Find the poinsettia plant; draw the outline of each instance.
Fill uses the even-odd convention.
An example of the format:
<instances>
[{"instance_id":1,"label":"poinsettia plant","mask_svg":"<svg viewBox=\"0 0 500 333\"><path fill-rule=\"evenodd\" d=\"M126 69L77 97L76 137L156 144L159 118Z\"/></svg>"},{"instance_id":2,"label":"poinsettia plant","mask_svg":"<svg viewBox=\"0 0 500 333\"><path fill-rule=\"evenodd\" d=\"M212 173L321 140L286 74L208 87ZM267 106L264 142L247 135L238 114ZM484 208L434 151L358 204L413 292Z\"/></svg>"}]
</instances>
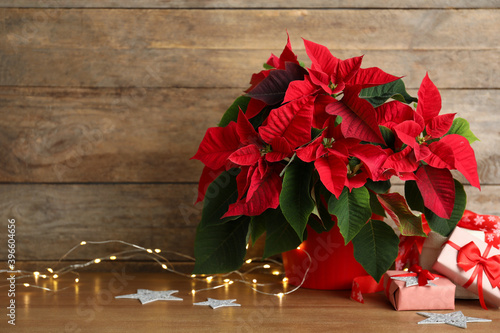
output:
<instances>
[{"instance_id":1,"label":"poinsettia plant","mask_svg":"<svg viewBox=\"0 0 500 333\"><path fill-rule=\"evenodd\" d=\"M324 46L304 39L305 49L312 65L306 68L296 57L288 40L280 56L271 55L260 72L253 75L248 89L226 111L217 127L209 128L193 158L205 164L199 183L198 201L204 201L201 221L197 229L195 244L195 273L221 273L237 269L242 265L248 244L265 233L264 258L296 248L307 236L307 224L317 232L327 231L337 224L346 243L353 242L355 259L377 280L393 263L398 253L399 238L393 229L382 220L387 215L393 219L402 236L425 236L422 223L424 214L431 229L445 235L453 229L465 209L466 195L462 184L454 178L450 170L457 170L475 187L480 188L475 157L470 144L477 139L470 130L467 121L452 114L440 114L441 98L437 88L426 74L415 98L409 95L401 78L387 73L378 68L361 68L362 56L340 61ZM392 177L399 177L405 184L405 195L390 192Z\"/></svg>"}]
</instances>

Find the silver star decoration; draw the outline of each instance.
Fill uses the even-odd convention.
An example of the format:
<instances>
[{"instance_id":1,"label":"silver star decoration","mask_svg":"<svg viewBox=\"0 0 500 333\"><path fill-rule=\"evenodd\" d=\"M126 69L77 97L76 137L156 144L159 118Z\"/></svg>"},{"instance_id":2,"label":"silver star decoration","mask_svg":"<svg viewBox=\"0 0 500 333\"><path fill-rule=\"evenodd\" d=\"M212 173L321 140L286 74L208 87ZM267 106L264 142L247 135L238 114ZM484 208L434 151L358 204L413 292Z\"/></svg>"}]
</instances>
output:
<instances>
[{"instance_id":1,"label":"silver star decoration","mask_svg":"<svg viewBox=\"0 0 500 333\"><path fill-rule=\"evenodd\" d=\"M214 309L222 307L239 306L241 306L241 304L235 303L236 299L225 300L221 300L209 298L207 298L207 301L202 302L194 303L194 305L207 305Z\"/></svg>"},{"instance_id":2,"label":"silver star decoration","mask_svg":"<svg viewBox=\"0 0 500 333\"><path fill-rule=\"evenodd\" d=\"M493 320L465 316L460 310L456 312L448 313L446 314L436 313L418 312L417 314L427 317L428 319L418 322L418 324L447 324L461 328L467 328L467 322L490 322Z\"/></svg>"},{"instance_id":3,"label":"silver star decoration","mask_svg":"<svg viewBox=\"0 0 500 333\"><path fill-rule=\"evenodd\" d=\"M402 281L406 282L405 287L409 287L413 286L418 285L418 277L414 276L409 276L407 277L391 277L391 279ZM427 280L427 285L432 286L437 286L429 280Z\"/></svg>"},{"instance_id":4,"label":"silver star decoration","mask_svg":"<svg viewBox=\"0 0 500 333\"><path fill-rule=\"evenodd\" d=\"M160 300L170 300L181 301L184 299L177 297L171 295L176 292L177 294L178 290L159 291L155 291L144 289L138 289L136 294L132 294L115 296L115 298L120 298L139 299L142 304L146 304L152 302Z\"/></svg>"}]
</instances>

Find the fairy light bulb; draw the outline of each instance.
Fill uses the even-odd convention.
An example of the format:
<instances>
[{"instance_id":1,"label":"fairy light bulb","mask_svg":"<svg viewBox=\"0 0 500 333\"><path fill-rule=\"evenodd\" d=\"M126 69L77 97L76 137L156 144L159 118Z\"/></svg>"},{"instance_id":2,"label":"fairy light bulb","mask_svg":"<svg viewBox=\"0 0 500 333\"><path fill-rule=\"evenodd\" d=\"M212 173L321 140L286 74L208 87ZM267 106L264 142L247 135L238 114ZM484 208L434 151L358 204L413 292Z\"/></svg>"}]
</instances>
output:
<instances>
[{"instance_id":1,"label":"fairy light bulb","mask_svg":"<svg viewBox=\"0 0 500 333\"><path fill-rule=\"evenodd\" d=\"M97 264L99 264L101 261L101 259L97 258L95 260L94 258L94 263Z\"/></svg>"},{"instance_id":2,"label":"fairy light bulb","mask_svg":"<svg viewBox=\"0 0 500 333\"><path fill-rule=\"evenodd\" d=\"M36 277L38 277L40 274L40 272L36 271L32 273L34 274L33 275Z\"/></svg>"},{"instance_id":3,"label":"fairy light bulb","mask_svg":"<svg viewBox=\"0 0 500 333\"><path fill-rule=\"evenodd\" d=\"M263 268L268 269L271 267L269 264L265 264L264 266L263 264Z\"/></svg>"},{"instance_id":4,"label":"fairy light bulb","mask_svg":"<svg viewBox=\"0 0 500 333\"><path fill-rule=\"evenodd\" d=\"M254 279L251 281L255 284L258 282L256 281L258 280Z\"/></svg>"},{"instance_id":5,"label":"fairy light bulb","mask_svg":"<svg viewBox=\"0 0 500 333\"><path fill-rule=\"evenodd\" d=\"M213 279L213 277L211 276L207 276L209 277L206 277L207 282L211 282Z\"/></svg>"},{"instance_id":6,"label":"fairy light bulb","mask_svg":"<svg viewBox=\"0 0 500 333\"><path fill-rule=\"evenodd\" d=\"M85 241L81 241L80 245L82 245L82 246L87 244L87 242Z\"/></svg>"},{"instance_id":7,"label":"fairy light bulb","mask_svg":"<svg viewBox=\"0 0 500 333\"><path fill-rule=\"evenodd\" d=\"M281 299L284 295L284 293L279 293L275 296L277 296Z\"/></svg>"},{"instance_id":8,"label":"fairy light bulb","mask_svg":"<svg viewBox=\"0 0 500 333\"><path fill-rule=\"evenodd\" d=\"M273 271L272 274L276 276L281 274L280 273L279 271L278 271Z\"/></svg>"},{"instance_id":9,"label":"fairy light bulb","mask_svg":"<svg viewBox=\"0 0 500 333\"><path fill-rule=\"evenodd\" d=\"M154 250L150 249L145 250L149 253L153 253L153 251Z\"/></svg>"},{"instance_id":10,"label":"fairy light bulb","mask_svg":"<svg viewBox=\"0 0 500 333\"><path fill-rule=\"evenodd\" d=\"M191 278L195 278L196 276L196 274L192 274L191 277Z\"/></svg>"},{"instance_id":11,"label":"fairy light bulb","mask_svg":"<svg viewBox=\"0 0 500 333\"><path fill-rule=\"evenodd\" d=\"M245 262L248 264L250 264L252 261L252 259L247 259Z\"/></svg>"},{"instance_id":12,"label":"fairy light bulb","mask_svg":"<svg viewBox=\"0 0 500 333\"><path fill-rule=\"evenodd\" d=\"M78 283L79 282L79 278L75 278L75 282Z\"/></svg>"},{"instance_id":13,"label":"fairy light bulb","mask_svg":"<svg viewBox=\"0 0 500 333\"><path fill-rule=\"evenodd\" d=\"M23 284L25 287L29 287L31 285L29 283L25 283Z\"/></svg>"},{"instance_id":14,"label":"fairy light bulb","mask_svg":"<svg viewBox=\"0 0 500 333\"><path fill-rule=\"evenodd\" d=\"M166 270L168 268L166 264L162 264L162 268Z\"/></svg>"},{"instance_id":15,"label":"fairy light bulb","mask_svg":"<svg viewBox=\"0 0 500 333\"><path fill-rule=\"evenodd\" d=\"M54 274L52 277L55 279L57 279L59 277L58 274Z\"/></svg>"},{"instance_id":16,"label":"fairy light bulb","mask_svg":"<svg viewBox=\"0 0 500 333\"><path fill-rule=\"evenodd\" d=\"M52 268L47 268L47 270L49 273L53 273L54 272Z\"/></svg>"},{"instance_id":17,"label":"fairy light bulb","mask_svg":"<svg viewBox=\"0 0 500 333\"><path fill-rule=\"evenodd\" d=\"M113 255L108 258L111 260L116 260L117 258L117 257Z\"/></svg>"},{"instance_id":18,"label":"fairy light bulb","mask_svg":"<svg viewBox=\"0 0 500 333\"><path fill-rule=\"evenodd\" d=\"M283 283L287 283L288 282L288 278L286 277L285 276L282 280Z\"/></svg>"},{"instance_id":19,"label":"fairy light bulb","mask_svg":"<svg viewBox=\"0 0 500 333\"><path fill-rule=\"evenodd\" d=\"M154 250L156 254L157 253L161 253L161 249L158 249L158 248Z\"/></svg>"}]
</instances>

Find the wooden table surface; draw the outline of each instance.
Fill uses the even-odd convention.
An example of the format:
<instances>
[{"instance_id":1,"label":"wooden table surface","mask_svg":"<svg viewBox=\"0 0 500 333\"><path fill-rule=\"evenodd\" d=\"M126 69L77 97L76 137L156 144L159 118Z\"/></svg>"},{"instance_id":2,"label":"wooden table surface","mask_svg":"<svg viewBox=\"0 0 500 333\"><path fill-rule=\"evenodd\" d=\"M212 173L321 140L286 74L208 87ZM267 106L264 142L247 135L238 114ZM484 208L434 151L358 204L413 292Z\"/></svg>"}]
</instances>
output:
<instances>
[{"instance_id":1,"label":"wooden table surface","mask_svg":"<svg viewBox=\"0 0 500 333\"><path fill-rule=\"evenodd\" d=\"M447 325L417 325L418 321L425 319L414 311L395 311L382 293L365 295L365 305L349 300L349 291L325 291L301 289L282 298L260 294L243 284L237 283L213 290L196 292L193 296L190 290L219 285L217 279L209 283L203 280L195 280L170 273L129 273L123 270L112 273L81 273L79 283L75 284L71 274L59 278L55 287L60 291L54 292L16 285L16 325L14 330L4 315L0 324L0 332L210 332L324 332L328 331L347 332L460 332L459 328ZM468 323L467 332L500 332L500 309L482 310L478 301L457 300L456 309L468 316L492 319L491 323ZM115 299L114 296L135 293L137 289L164 290L180 290L175 296L181 297L184 301L158 301L142 305L137 299ZM207 297L222 299L235 299L242 307L228 307L213 309L207 306L193 306L194 302L206 301ZM278 284L263 286L262 290L273 292L283 291L283 285ZM276 277L261 274L253 276L262 281L281 281ZM7 288L1 288L1 306L5 313ZM39 281L39 285L54 286L51 281L43 282Z\"/></svg>"}]
</instances>

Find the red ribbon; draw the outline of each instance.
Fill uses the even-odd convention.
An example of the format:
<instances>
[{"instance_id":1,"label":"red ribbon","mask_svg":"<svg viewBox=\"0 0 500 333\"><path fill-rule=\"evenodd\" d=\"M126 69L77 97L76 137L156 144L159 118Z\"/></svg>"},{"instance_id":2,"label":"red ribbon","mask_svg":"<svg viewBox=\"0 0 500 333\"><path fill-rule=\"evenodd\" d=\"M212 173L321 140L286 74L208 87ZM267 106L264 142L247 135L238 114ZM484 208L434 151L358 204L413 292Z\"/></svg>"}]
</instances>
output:
<instances>
[{"instance_id":1,"label":"red ribbon","mask_svg":"<svg viewBox=\"0 0 500 333\"><path fill-rule=\"evenodd\" d=\"M478 294L481 305L484 309L487 309L484 301L483 288L483 272L485 273L490 283L493 288L500 286L500 255L488 257L488 255L493 245L488 244L483 254L482 255L476 244L472 241L464 246L460 247L456 244L448 240L447 244L458 250L457 261L457 265L466 272L474 268L474 270L470 278L462 287L467 288L475 281L477 276Z\"/></svg>"},{"instance_id":2,"label":"red ribbon","mask_svg":"<svg viewBox=\"0 0 500 333\"><path fill-rule=\"evenodd\" d=\"M391 277L412 277L410 276L418 277L418 285L421 286L425 286L428 284L428 280L434 280L438 275L433 274L428 270L423 270L421 266L417 265L412 265L409 273L394 275Z\"/></svg>"},{"instance_id":3,"label":"red ribbon","mask_svg":"<svg viewBox=\"0 0 500 333\"><path fill-rule=\"evenodd\" d=\"M484 232L485 237L484 241L489 244L491 244L496 248L500 249L500 217L492 215L484 215L478 214L466 209L461 219L456 226L472 230L476 230Z\"/></svg>"}]
</instances>

